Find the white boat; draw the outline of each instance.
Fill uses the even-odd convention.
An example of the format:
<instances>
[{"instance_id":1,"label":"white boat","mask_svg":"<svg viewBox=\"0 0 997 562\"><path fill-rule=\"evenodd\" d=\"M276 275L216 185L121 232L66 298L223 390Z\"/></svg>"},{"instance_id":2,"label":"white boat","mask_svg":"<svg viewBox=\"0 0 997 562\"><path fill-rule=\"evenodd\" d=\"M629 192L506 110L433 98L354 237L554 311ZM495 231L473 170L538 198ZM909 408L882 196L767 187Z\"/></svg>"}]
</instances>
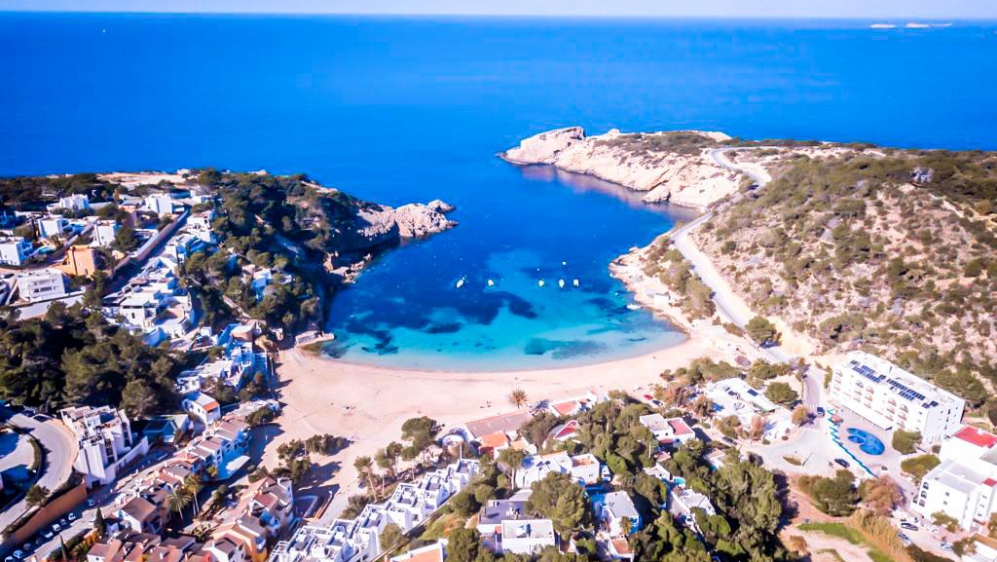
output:
<instances>
[{"instance_id":1,"label":"white boat","mask_svg":"<svg viewBox=\"0 0 997 562\"><path fill-rule=\"evenodd\" d=\"M538 283L538 287L544 287L545 283L545 281L543 280L539 280Z\"/></svg>"},{"instance_id":2,"label":"white boat","mask_svg":"<svg viewBox=\"0 0 997 562\"><path fill-rule=\"evenodd\" d=\"M494 281L492 279L488 279L487 282L487 286L491 287L495 285Z\"/></svg>"},{"instance_id":3,"label":"white boat","mask_svg":"<svg viewBox=\"0 0 997 562\"><path fill-rule=\"evenodd\" d=\"M562 266L566 266L567 264L567 262L566 261L562 261Z\"/></svg>"},{"instance_id":4,"label":"white boat","mask_svg":"<svg viewBox=\"0 0 997 562\"><path fill-rule=\"evenodd\" d=\"M455 285L455 289L459 289L463 287L466 281L466 277L463 277L457 281Z\"/></svg>"},{"instance_id":5,"label":"white boat","mask_svg":"<svg viewBox=\"0 0 997 562\"><path fill-rule=\"evenodd\" d=\"M573 286L575 287L579 287L580 285L580 283L578 279L574 279L573 282Z\"/></svg>"},{"instance_id":6,"label":"white boat","mask_svg":"<svg viewBox=\"0 0 997 562\"><path fill-rule=\"evenodd\" d=\"M565 281L562 279L561 278L558 282L558 284L560 288L564 288L565 284Z\"/></svg>"},{"instance_id":7,"label":"white boat","mask_svg":"<svg viewBox=\"0 0 997 562\"><path fill-rule=\"evenodd\" d=\"M627 305L626 304L627 309L632 310L640 310L641 306L637 304L632 303Z\"/></svg>"}]
</instances>

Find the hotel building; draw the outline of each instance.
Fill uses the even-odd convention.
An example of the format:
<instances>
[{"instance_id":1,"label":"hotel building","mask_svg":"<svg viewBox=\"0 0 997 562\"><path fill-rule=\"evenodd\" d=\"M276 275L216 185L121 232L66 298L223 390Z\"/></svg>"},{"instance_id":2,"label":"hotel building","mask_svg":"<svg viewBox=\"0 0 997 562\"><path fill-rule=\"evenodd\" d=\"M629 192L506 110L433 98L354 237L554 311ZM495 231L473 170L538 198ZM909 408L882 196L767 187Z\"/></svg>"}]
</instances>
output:
<instances>
[{"instance_id":1,"label":"hotel building","mask_svg":"<svg viewBox=\"0 0 997 562\"><path fill-rule=\"evenodd\" d=\"M845 360L834 367L832 380L829 388L831 400L840 406L852 411L879 427L891 431L896 429L920 432L924 444L938 443L959 429L965 402L953 394L941 389L903 369L887 361L864 352L851 352Z\"/></svg>"}]
</instances>

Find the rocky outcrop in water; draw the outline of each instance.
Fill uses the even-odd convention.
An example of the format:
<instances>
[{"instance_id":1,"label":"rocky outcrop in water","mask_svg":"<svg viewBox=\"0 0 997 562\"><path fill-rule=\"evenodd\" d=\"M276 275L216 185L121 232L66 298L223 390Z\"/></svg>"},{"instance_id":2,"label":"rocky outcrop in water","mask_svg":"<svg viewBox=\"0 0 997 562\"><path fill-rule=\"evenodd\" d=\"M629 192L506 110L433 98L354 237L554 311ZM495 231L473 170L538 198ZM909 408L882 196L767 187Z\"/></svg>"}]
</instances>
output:
<instances>
[{"instance_id":1,"label":"rocky outcrop in water","mask_svg":"<svg viewBox=\"0 0 997 562\"><path fill-rule=\"evenodd\" d=\"M643 199L648 202L669 201L676 204L703 208L736 192L741 184L741 175L717 164L710 156L710 150L718 147L730 137L722 133L695 131L678 131L644 134L624 134L615 129L603 135L586 136L582 127L569 127L538 134L522 141L519 147L513 148L501 155L508 161L520 165L541 164L551 165L566 171L590 175L639 191L647 192Z\"/></svg>"},{"instance_id":2,"label":"rocky outcrop in water","mask_svg":"<svg viewBox=\"0 0 997 562\"><path fill-rule=\"evenodd\" d=\"M356 233L361 238L366 240L368 245L373 246L395 243L403 239L421 238L447 230L456 226L457 222L446 217L444 213L452 211L454 207L436 199L429 204L416 203L403 205L396 208L382 205L369 204L359 208L356 214Z\"/></svg>"}]
</instances>

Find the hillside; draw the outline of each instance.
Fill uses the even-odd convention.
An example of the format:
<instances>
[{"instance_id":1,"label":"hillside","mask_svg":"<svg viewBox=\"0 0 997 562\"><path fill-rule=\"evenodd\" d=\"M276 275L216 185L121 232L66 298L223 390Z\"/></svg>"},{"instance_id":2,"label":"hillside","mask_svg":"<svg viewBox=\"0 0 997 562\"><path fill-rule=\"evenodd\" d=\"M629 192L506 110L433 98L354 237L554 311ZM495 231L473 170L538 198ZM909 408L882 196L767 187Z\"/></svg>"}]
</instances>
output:
<instances>
[{"instance_id":1,"label":"hillside","mask_svg":"<svg viewBox=\"0 0 997 562\"><path fill-rule=\"evenodd\" d=\"M836 149L799 151L772 148L740 152L740 157L765 160L774 180L762 190L744 192L718 207L716 215L692 235L695 241L714 261L758 313L781 318L800 331L818 338L826 352L866 346L958 393L978 405L986 399L986 389L973 375L997 382L997 237L994 223L997 198L997 157L994 153Z\"/></svg>"}]
</instances>

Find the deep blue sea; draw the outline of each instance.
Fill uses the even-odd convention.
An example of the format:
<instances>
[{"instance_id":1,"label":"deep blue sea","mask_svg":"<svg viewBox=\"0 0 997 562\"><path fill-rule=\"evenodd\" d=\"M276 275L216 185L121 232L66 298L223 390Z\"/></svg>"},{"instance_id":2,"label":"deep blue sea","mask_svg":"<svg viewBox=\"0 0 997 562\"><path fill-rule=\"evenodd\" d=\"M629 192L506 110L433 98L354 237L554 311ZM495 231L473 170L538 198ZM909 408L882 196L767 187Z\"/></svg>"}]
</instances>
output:
<instances>
[{"instance_id":1,"label":"deep blue sea","mask_svg":"<svg viewBox=\"0 0 997 562\"><path fill-rule=\"evenodd\" d=\"M614 127L629 131L700 128L751 138L785 137L874 142L893 146L997 149L997 24L957 22L949 28L872 30L867 22L309 17L25 14L0 14L0 175L214 166L236 170L266 169L275 173L303 173L364 198L392 205L440 198L457 205L458 229L390 253L336 298L329 323L339 338L331 352L348 361L426 368L485 370L577 364L637 354L679 342L681 336L643 310L628 310L629 296L606 272L612 258L668 229L681 211L646 207L625 191L590 179L565 177L542 168L517 169L494 156L524 137L550 128L578 124L597 134Z\"/></svg>"}]
</instances>

